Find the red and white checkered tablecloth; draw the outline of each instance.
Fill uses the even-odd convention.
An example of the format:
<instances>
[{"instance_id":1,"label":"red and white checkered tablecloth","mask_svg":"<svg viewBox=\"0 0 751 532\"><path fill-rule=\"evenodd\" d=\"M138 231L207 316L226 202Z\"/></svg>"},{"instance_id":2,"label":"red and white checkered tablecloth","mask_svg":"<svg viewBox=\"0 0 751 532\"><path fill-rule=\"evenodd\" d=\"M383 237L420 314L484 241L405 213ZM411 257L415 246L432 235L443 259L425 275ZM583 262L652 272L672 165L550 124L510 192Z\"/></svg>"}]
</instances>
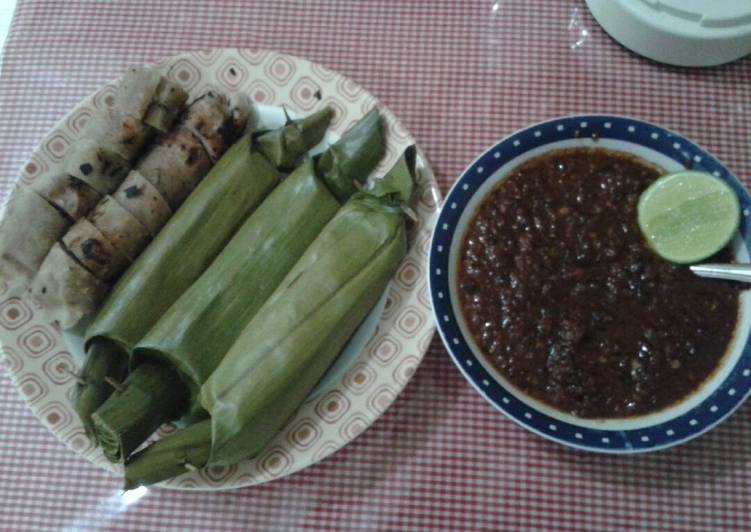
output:
<instances>
[{"instance_id":1,"label":"red and white checkered tablecloth","mask_svg":"<svg viewBox=\"0 0 751 532\"><path fill-rule=\"evenodd\" d=\"M490 143L523 126L558 115L583 112L628 114L672 128L703 144L748 183L751 178L751 59L714 69L692 70L661 66L640 58L617 45L597 26L581 0L432 0L346 2L328 1L175 1L20 0L5 48L0 79L0 191L4 197L31 150L55 121L87 94L119 74L126 65L154 60L180 51L214 47L257 47L285 51L321 63L358 81L397 114L430 159L445 191L468 162ZM138 499L120 494L120 479L92 466L61 445L28 411L5 372L0 372L0 530L51 529L259 529L276 530L531 529L614 530L637 529L708 530L751 529L751 403L714 431L683 447L650 455L623 457L598 455L566 449L523 430L489 406L458 373L436 337L416 376L390 410L355 442L319 464L289 478L258 487L219 493L180 492L155 489Z\"/></svg>"}]
</instances>

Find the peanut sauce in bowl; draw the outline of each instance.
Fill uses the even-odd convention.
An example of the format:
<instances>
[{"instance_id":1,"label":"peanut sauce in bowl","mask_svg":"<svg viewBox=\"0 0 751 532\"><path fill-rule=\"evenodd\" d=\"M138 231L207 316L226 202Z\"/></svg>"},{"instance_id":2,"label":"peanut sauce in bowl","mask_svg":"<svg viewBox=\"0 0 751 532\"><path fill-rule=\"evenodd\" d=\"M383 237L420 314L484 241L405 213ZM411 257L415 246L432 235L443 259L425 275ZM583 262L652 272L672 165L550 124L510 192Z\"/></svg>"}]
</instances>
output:
<instances>
[{"instance_id":1,"label":"peanut sauce in bowl","mask_svg":"<svg viewBox=\"0 0 751 532\"><path fill-rule=\"evenodd\" d=\"M649 250L637 224L636 207L641 192L665 171L630 154L598 148L572 148L546 152L516 167L481 200L466 230L459 258L458 293L465 322L485 357L507 380L522 391L562 412L585 418L617 418L655 413L688 396L714 372L725 354L736 327L739 304L740 284L696 277L686 266L672 265ZM708 262L731 262L733 253L726 248Z\"/></svg>"}]
</instances>

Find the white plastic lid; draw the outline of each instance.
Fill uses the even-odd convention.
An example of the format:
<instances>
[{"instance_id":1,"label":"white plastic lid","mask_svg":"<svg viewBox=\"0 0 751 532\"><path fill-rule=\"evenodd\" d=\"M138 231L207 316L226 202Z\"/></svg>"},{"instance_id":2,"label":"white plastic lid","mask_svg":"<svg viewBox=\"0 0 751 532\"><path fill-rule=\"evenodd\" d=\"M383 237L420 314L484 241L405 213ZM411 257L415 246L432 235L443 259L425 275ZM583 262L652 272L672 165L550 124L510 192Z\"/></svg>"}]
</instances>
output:
<instances>
[{"instance_id":1,"label":"white plastic lid","mask_svg":"<svg viewBox=\"0 0 751 532\"><path fill-rule=\"evenodd\" d=\"M614 39L635 52L657 61L680 66L712 66L732 61L751 53L751 0L586 0L588 7L597 21Z\"/></svg>"}]
</instances>

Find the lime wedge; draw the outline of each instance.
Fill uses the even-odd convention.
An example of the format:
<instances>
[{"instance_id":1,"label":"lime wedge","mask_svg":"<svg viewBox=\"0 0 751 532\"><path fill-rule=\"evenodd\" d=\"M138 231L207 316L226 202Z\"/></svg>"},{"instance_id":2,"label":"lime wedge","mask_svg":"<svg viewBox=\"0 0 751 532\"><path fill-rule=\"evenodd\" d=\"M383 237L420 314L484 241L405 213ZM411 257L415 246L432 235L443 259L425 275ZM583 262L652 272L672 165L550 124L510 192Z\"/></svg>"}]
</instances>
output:
<instances>
[{"instance_id":1,"label":"lime wedge","mask_svg":"<svg viewBox=\"0 0 751 532\"><path fill-rule=\"evenodd\" d=\"M736 194L724 181L707 173L688 170L663 176L650 185L641 195L638 204L638 223L650 247L660 256L669 261L682 264L698 262L716 253L728 243L738 228L740 220L740 205Z\"/></svg>"}]
</instances>

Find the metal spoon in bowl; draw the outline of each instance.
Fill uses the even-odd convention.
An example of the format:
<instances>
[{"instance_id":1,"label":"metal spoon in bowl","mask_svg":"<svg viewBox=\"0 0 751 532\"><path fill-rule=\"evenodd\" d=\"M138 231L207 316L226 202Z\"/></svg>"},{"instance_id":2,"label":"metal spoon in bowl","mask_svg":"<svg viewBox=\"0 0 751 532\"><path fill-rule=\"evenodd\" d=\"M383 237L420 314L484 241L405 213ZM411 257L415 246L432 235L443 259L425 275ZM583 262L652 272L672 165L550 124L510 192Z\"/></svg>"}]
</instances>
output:
<instances>
[{"instance_id":1,"label":"metal spoon in bowl","mask_svg":"<svg viewBox=\"0 0 751 532\"><path fill-rule=\"evenodd\" d=\"M751 264L700 264L690 266L692 272L701 277L731 280L743 282L751 282Z\"/></svg>"}]
</instances>

